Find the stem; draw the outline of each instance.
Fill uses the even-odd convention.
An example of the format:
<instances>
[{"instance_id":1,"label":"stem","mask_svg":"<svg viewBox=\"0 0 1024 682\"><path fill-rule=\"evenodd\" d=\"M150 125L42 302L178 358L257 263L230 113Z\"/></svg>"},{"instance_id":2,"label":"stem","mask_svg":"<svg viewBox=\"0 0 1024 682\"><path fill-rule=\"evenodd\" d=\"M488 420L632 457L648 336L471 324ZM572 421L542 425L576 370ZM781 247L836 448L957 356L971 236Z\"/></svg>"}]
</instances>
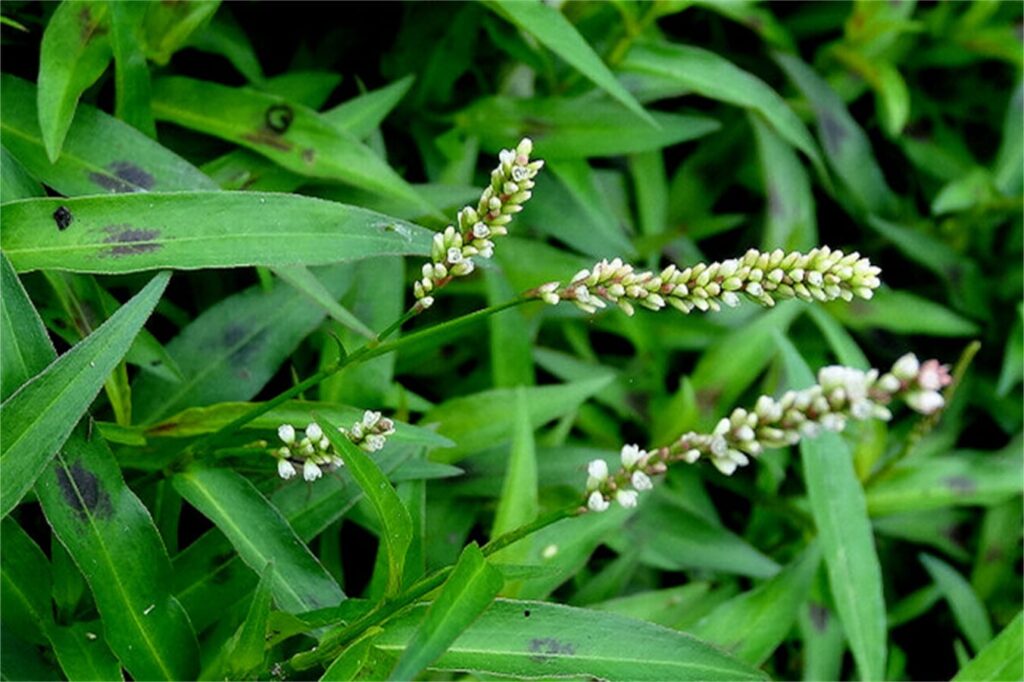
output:
<instances>
[{"instance_id":1,"label":"stem","mask_svg":"<svg viewBox=\"0 0 1024 682\"><path fill-rule=\"evenodd\" d=\"M342 358L336 363L319 371L267 401L256 405L253 409L217 430L193 442L182 451L180 461L186 461L201 451L211 449L221 443L229 436L253 420L321 382L345 368L394 351L435 335L452 332L502 311L535 300L531 298L519 297L503 303L498 304L428 328L387 343L380 343L396 331L407 321L421 312L414 307L382 331L373 339L368 341L352 353Z\"/></svg>"},{"instance_id":2,"label":"stem","mask_svg":"<svg viewBox=\"0 0 1024 682\"><path fill-rule=\"evenodd\" d=\"M453 570L453 565L438 570L415 583L392 600L380 603L373 609L349 624L326 634L317 648L294 655L289 664L295 670L303 670L325 662L339 653L350 643L368 628L380 624L442 585ZM531 534L560 520L579 514L579 507L574 505L551 512L491 540L481 550L484 556L489 556Z\"/></svg>"}]
</instances>

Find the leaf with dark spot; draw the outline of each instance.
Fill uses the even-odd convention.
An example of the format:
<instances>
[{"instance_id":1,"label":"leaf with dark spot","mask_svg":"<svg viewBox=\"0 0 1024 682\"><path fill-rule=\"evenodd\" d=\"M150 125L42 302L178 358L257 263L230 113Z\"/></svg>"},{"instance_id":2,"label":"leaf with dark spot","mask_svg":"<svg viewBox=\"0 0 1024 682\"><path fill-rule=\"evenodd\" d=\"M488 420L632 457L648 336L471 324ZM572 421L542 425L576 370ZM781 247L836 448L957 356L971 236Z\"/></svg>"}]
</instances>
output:
<instances>
[{"instance_id":1,"label":"leaf with dark spot","mask_svg":"<svg viewBox=\"0 0 1024 682\"><path fill-rule=\"evenodd\" d=\"M808 613L812 624L817 632L824 633L828 627L830 614L826 607L816 602L812 601L808 603Z\"/></svg>"},{"instance_id":2,"label":"leaf with dark spot","mask_svg":"<svg viewBox=\"0 0 1024 682\"><path fill-rule=\"evenodd\" d=\"M154 242L161 235L160 230L154 229L136 229L128 224L107 226L104 230L110 235L102 241L108 244L116 244L108 249L104 255L114 257L140 254L152 252L162 248L162 244Z\"/></svg>"},{"instance_id":3,"label":"leaf with dark spot","mask_svg":"<svg viewBox=\"0 0 1024 682\"><path fill-rule=\"evenodd\" d=\"M76 461L68 468L59 463L55 468L57 485L65 502L76 512L80 519L84 519L88 516L94 516L100 518L107 518L111 515L112 509L109 496L103 488L95 475L87 470L80 461Z\"/></svg>"},{"instance_id":4,"label":"leaf with dark spot","mask_svg":"<svg viewBox=\"0 0 1024 682\"><path fill-rule=\"evenodd\" d=\"M53 213L53 217L58 229L62 231L68 227L73 221L73 217L68 208L62 205Z\"/></svg>"},{"instance_id":5,"label":"leaf with dark spot","mask_svg":"<svg viewBox=\"0 0 1024 682\"><path fill-rule=\"evenodd\" d=\"M974 480L967 476L960 475L948 477L944 480L944 484L951 490L956 493L965 495L972 494L976 489L976 485Z\"/></svg>"}]
</instances>

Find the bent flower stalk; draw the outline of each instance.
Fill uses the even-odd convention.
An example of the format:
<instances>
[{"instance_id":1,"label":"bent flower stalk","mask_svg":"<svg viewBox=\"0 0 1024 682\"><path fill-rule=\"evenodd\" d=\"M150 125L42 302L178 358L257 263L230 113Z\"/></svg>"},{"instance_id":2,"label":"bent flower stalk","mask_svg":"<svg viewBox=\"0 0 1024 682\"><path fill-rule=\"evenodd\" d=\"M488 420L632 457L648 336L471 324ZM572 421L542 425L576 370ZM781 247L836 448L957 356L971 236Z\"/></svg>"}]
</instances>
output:
<instances>
[{"instance_id":1,"label":"bent flower stalk","mask_svg":"<svg viewBox=\"0 0 1024 682\"><path fill-rule=\"evenodd\" d=\"M585 505L589 511L604 511L614 501L627 508L637 506L639 493L653 488L653 477L665 473L669 464L681 461L691 464L706 456L726 476L766 449L796 444L804 437L814 438L824 430L842 431L850 420L891 419L889 404L898 398L920 414L933 414L945 405L940 390L951 382L948 366L931 359L922 363L912 353L900 358L888 373L881 374L875 369L867 371L841 366L828 366L819 371L817 384L806 389L786 392L779 399L761 395L751 412L740 407L719 422L711 433L688 432L671 444L648 452L635 445L625 445L621 452L621 468L612 474L603 458L589 462Z\"/></svg>"},{"instance_id":2,"label":"bent flower stalk","mask_svg":"<svg viewBox=\"0 0 1024 682\"><path fill-rule=\"evenodd\" d=\"M619 259L601 261L590 269L581 270L565 287L559 282L551 282L526 293L553 305L567 299L587 313L592 313L612 302L630 316L637 305L656 311L669 305L687 314L694 309L718 311L722 305L736 307L743 296L770 308L779 299L798 298L808 301L851 300L855 296L870 299L878 286L880 269L855 252L849 254L824 246L805 253L781 251L761 252L753 248L740 258L683 268L671 264L658 274L650 271L639 272Z\"/></svg>"},{"instance_id":3,"label":"bent flower stalk","mask_svg":"<svg viewBox=\"0 0 1024 682\"><path fill-rule=\"evenodd\" d=\"M493 255L494 244L493 239L507 234L507 228L514 216L532 196L533 179L544 165L542 160L531 161L532 141L525 137L514 150L502 150L499 155L499 165L491 172L491 182L481 195L476 207L466 206L458 212L456 224L435 235L432 246L432 262L422 265L422 278L414 283L415 309L419 312L430 307L434 301L432 293L456 277L468 275L475 270L474 257L489 258Z\"/></svg>"},{"instance_id":4,"label":"bent flower stalk","mask_svg":"<svg viewBox=\"0 0 1024 682\"><path fill-rule=\"evenodd\" d=\"M297 472L296 465L301 466L305 481L313 481L322 477L324 470L333 471L344 465L344 460L334 449L318 424L312 423L307 426L301 440L292 424L283 424L278 429L278 435L284 445L272 454L277 460L277 469L280 477L287 480L295 476ZM393 421L384 417L378 412L367 410L360 421L356 422L349 430L339 426L339 431L347 437L351 442L367 452L374 452L383 448L387 437L395 432Z\"/></svg>"}]
</instances>

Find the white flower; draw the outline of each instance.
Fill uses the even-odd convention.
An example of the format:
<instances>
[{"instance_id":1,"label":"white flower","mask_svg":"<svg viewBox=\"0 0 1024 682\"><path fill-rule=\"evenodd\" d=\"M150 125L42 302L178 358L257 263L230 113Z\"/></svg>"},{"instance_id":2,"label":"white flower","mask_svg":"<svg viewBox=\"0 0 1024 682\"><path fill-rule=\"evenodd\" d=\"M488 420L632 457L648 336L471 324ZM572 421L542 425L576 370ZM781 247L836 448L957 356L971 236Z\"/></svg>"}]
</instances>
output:
<instances>
[{"instance_id":1,"label":"white flower","mask_svg":"<svg viewBox=\"0 0 1024 682\"><path fill-rule=\"evenodd\" d=\"M587 471L589 476L594 480L602 482L608 478L609 470L606 461L602 459L595 459L589 462Z\"/></svg>"},{"instance_id":2,"label":"white flower","mask_svg":"<svg viewBox=\"0 0 1024 682\"><path fill-rule=\"evenodd\" d=\"M625 445L621 450L621 460L622 466L628 469L632 468L643 458L647 456L647 452L639 448L639 446L635 444L631 445Z\"/></svg>"},{"instance_id":3,"label":"white flower","mask_svg":"<svg viewBox=\"0 0 1024 682\"><path fill-rule=\"evenodd\" d=\"M653 482L647 474L641 471L636 471L632 475L631 482L634 488L638 491L645 491L653 488Z\"/></svg>"},{"instance_id":4,"label":"white flower","mask_svg":"<svg viewBox=\"0 0 1024 682\"><path fill-rule=\"evenodd\" d=\"M483 239L489 236L491 232L487 225L482 222L478 222L474 224L472 230L473 236L477 239Z\"/></svg>"},{"instance_id":5,"label":"white flower","mask_svg":"<svg viewBox=\"0 0 1024 682\"><path fill-rule=\"evenodd\" d=\"M447 251L446 255L447 257L447 262L454 264L460 263L463 259L462 249L455 247L450 247Z\"/></svg>"},{"instance_id":6,"label":"white flower","mask_svg":"<svg viewBox=\"0 0 1024 682\"><path fill-rule=\"evenodd\" d=\"M310 482L318 479L322 476L322 472L319 466L310 459L307 459L303 466L303 476L305 480Z\"/></svg>"},{"instance_id":7,"label":"white flower","mask_svg":"<svg viewBox=\"0 0 1024 682\"><path fill-rule=\"evenodd\" d=\"M638 493L634 490L622 489L616 492L616 501L624 508L633 508L637 506L638 500Z\"/></svg>"},{"instance_id":8,"label":"white flower","mask_svg":"<svg viewBox=\"0 0 1024 682\"><path fill-rule=\"evenodd\" d=\"M922 364L918 378L918 382L922 389L933 391L938 391L947 383L946 379L948 375L937 361L932 360Z\"/></svg>"},{"instance_id":9,"label":"white flower","mask_svg":"<svg viewBox=\"0 0 1024 682\"><path fill-rule=\"evenodd\" d=\"M728 476L732 475L735 471L737 467L737 463L729 459L716 457L712 459L713 464L718 468L721 473Z\"/></svg>"},{"instance_id":10,"label":"white flower","mask_svg":"<svg viewBox=\"0 0 1024 682\"><path fill-rule=\"evenodd\" d=\"M927 415L936 412L944 406L944 399L942 395L936 391L915 391L908 394L905 399L908 405L917 412Z\"/></svg>"},{"instance_id":11,"label":"white flower","mask_svg":"<svg viewBox=\"0 0 1024 682\"><path fill-rule=\"evenodd\" d=\"M368 429L376 425L382 416L379 411L365 410L362 420L362 424Z\"/></svg>"},{"instance_id":12,"label":"white flower","mask_svg":"<svg viewBox=\"0 0 1024 682\"><path fill-rule=\"evenodd\" d=\"M595 491L588 497L587 506L591 511L600 512L607 510L610 505L609 503L599 491Z\"/></svg>"},{"instance_id":13,"label":"white flower","mask_svg":"<svg viewBox=\"0 0 1024 682\"><path fill-rule=\"evenodd\" d=\"M278 473L281 478L286 480L291 478L297 473L291 462L286 459L279 459L277 465Z\"/></svg>"},{"instance_id":14,"label":"white flower","mask_svg":"<svg viewBox=\"0 0 1024 682\"><path fill-rule=\"evenodd\" d=\"M689 449L680 456L682 460L690 464L694 463L699 460L701 454L698 449Z\"/></svg>"},{"instance_id":15,"label":"white flower","mask_svg":"<svg viewBox=\"0 0 1024 682\"><path fill-rule=\"evenodd\" d=\"M901 388L902 382L895 375L888 373L882 376L878 381L877 386L882 390L888 393L895 393Z\"/></svg>"},{"instance_id":16,"label":"white flower","mask_svg":"<svg viewBox=\"0 0 1024 682\"><path fill-rule=\"evenodd\" d=\"M384 436L376 434L367 436L365 441L366 447L369 452L375 452L380 450L384 447L386 440Z\"/></svg>"},{"instance_id":17,"label":"white flower","mask_svg":"<svg viewBox=\"0 0 1024 682\"><path fill-rule=\"evenodd\" d=\"M295 442L296 434L294 427L289 424L284 424L279 426L277 431L280 439L287 445L291 445Z\"/></svg>"},{"instance_id":18,"label":"white flower","mask_svg":"<svg viewBox=\"0 0 1024 682\"><path fill-rule=\"evenodd\" d=\"M324 435L319 425L315 423L310 423L305 430L306 437L315 442L321 440L324 436Z\"/></svg>"},{"instance_id":19,"label":"white flower","mask_svg":"<svg viewBox=\"0 0 1024 682\"><path fill-rule=\"evenodd\" d=\"M916 378L920 369L920 364L918 358L912 353L908 353L899 358L892 368L892 373L898 378L904 381L908 381Z\"/></svg>"}]
</instances>

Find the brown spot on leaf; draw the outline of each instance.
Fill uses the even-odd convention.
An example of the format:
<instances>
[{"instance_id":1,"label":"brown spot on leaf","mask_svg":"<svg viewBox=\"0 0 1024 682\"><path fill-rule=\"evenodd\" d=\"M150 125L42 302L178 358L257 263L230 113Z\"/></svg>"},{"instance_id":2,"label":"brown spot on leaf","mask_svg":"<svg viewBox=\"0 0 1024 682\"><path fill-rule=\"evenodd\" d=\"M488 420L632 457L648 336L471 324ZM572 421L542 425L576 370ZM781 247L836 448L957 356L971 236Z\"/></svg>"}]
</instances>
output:
<instances>
[{"instance_id":1,"label":"brown spot on leaf","mask_svg":"<svg viewBox=\"0 0 1024 682\"><path fill-rule=\"evenodd\" d=\"M69 209L64 206L59 206L53 214L54 220L59 230L62 231L68 227L73 221L73 216Z\"/></svg>"},{"instance_id":2,"label":"brown spot on leaf","mask_svg":"<svg viewBox=\"0 0 1024 682\"><path fill-rule=\"evenodd\" d=\"M847 135L847 132L840 122L835 118L831 112L822 111L819 116L819 123L821 132L825 146L829 154L834 156L840 154L840 149Z\"/></svg>"},{"instance_id":3,"label":"brown spot on leaf","mask_svg":"<svg viewBox=\"0 0 1024 682\"><path fill-rule=\"evenodd\" d=\"M285 104L277 104L268 108L265 114L265 124L266 128L278 134L283 134L288 130L294 119L294 112L292 108Z\"/></svg>"},{"instance_id":4,"label":"brown spot on leaf","mask_svg":"<svg viewBox=\"0 0 1024 682\"><path fill-rule=\"evenodd\" d=\"M149 190L155 185L155 178L150 174L138 166L128 161L117 161L108 165L109 174L100 172L91 172L88 176L93 183L111 192L118 193L128 193Z\"/></svg>"},{"instance_id":5,"label":"brown spot on leaf","mask_svg":"<svg viewBox=\"0 0 1024 682\"><path fill-rule=\"evenodd\" d=\"M554 657L575 656L575 645L569 642L565 642L556 638L547 637L543 638L534 638L529 641L529 652L533 654L530 658L533 662L543 663Z\"/></svg>"},{"instance_id":6,"label":"brown spot on leaf","mask_svg":"<svg viewBox=\"0 0 1024 682\"><path fill-rule=\"evenodd\" d=\"M80 40L84 45L95 38L106 34L108 31L107 27L103 24L102 18L98 20L93 19L90 5L85 5L78 14L78 18L80 26Z\"/></svg>"},{"instance_id":7,"label":"brown spot on leaf","mask_svg":"<svg viewBox=\"0 0 1024 682\"><path fill-rule=\"evenodd\" d=\"M112 257L135 255L152 252L162 248L162 244L154 242L160 235L160 230L154 229L138 229L129 224L107 226L103 229L109 236L103 240L105 243L114 245L106 251L104 255Z\"/></svg>"},{"instance_id":8,"label":"brown spot on leaf","mask_svg":"<svg viewBox=\"0 0 1024 682\"><path fill-rule=\"evenodd\" d=\"M308 164L312 165L315 161L316 157L316 151L312 148L305 148L302 153L302 159Z\"/></svg>"},{"instance_id":9,"label":"brown spot on leaf","mask_svg":"<svg viewBox=\"0 0 1024 682\"><path fill-rule=\"evenodd\" d=\"M823 632L828 628L829 613L827 609L822 605L812 601L808 605L808 614L813 627L819 632Z\"/></svg>"},{"instance_id":10,"label":"brown spot on leaf","mask_svg":"<svg viewBox=\"0 0 1024 682\"><path fill-rule=\"evenodd\" d=\"M785 203L778 188L774 183L770 183L768 189L768 200L769 212L772 217L780 220L785 217L786 213L785 208Z\"/></svg>"},{"instance_id":11,"label":"brown spot on leaf","mask_svg":"<svg viewBox=\"0 0 1024 682\"><path fill-rule=\"evenodd\" d=\"M943 483L954 493L965 495L975 492L976 488L976 484L974 480L967 476L951 476L944 479Z\"/></svg>"},{"instance_id":12,"label":"brown spot on leaf","mask_svg":"<svg viewBox=\"0 0 1024 682\"><path fill-rule=\"evenodd\" d=\"M243 135L243 139L254 144L265 146L282 151L289 151L293 148L293 144L279 137L279 135L271 130L264 128L259 129L259 130Z\"/></svg>"},{"instance_id":13,"label":"brown spot on leaf","mask_svg":"<svg viewBox=\"0 0 1024 682\"><path fill-rule=\"evenodd\" d=\"M56 470L57 485L66 504L74 510L81 520L91 515L101 518L110 517L112 508L109 496L102 486L96 475L86 469L79 460L67 468L58 462Z\"/></svg>"}]
</instances>

